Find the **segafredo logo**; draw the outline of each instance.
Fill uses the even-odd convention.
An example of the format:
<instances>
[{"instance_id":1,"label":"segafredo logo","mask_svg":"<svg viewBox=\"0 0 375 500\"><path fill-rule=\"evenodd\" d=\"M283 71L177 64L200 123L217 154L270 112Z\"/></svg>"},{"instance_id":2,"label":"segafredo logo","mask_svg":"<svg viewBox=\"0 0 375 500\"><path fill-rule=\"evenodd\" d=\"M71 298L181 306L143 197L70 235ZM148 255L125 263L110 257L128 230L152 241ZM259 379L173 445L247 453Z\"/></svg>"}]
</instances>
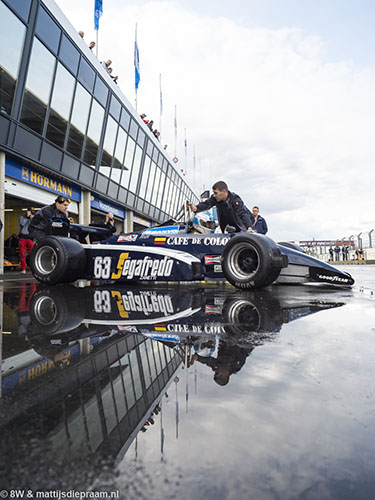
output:
<instances>
[{"instance_id":1,"label":"segafredo logo","mask_svg":"<svg viewBox=\"0 0 375 500\"><path fill-rule=\"evenodd\" d=\"M129 312L142 312L146 317L153 313L160 313L167 316L174 312L172 301L170 295L154 294L147 292L138 294L134 294L131 290L122 295L122 300L125 310Z\"/></svg>"},{"instance_id":2,"label":"segafredo logo","mask_svg":"<svg viewBox=\"0 0 375 500\"><path fill-rule=\"evenodd\" d=\"M116 272L112 273L111 279L118 279L121 277L125 277L130 280L135 277L144 280L154 280L158 277L167 277L171 276L173 265L173 259L166 256L162 259L146 256L141 259L133 259L128 252L120 253Z\"/></svg>"},{"instance_id":3,"label":"segafredo logo","mask_svg":"<svg viewBox=\"0 0 375 500\"><path fill-rule=\"evenodd\" d=\"M318 274L318 278L324 280L334 282L342 282L346 283L350 280L348 278L344 278L337 276L330 276Z\"/></svg>"}]
</instances>

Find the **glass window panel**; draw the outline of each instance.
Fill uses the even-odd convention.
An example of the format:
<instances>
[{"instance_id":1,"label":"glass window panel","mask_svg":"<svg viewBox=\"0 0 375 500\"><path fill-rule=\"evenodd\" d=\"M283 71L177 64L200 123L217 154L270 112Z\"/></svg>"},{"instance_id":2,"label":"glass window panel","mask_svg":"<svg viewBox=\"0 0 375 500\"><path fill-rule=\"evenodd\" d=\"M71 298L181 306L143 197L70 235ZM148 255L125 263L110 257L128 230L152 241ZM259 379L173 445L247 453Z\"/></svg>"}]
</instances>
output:
<instances>
[{"instance_id":1,"label":"glass window panel","mask_svg":"<svg viewBox=\"0 0 375 500\"><path fill-rule=\"evenodd\" d=\"M95 167L96 160L101 134L104 116L104 110L97 101L93 99L90 116L88 129L87 133L86 148L85 150L84 161L90 165L90 166Z\"/></svg>"},{"instance_id":2,"label":"glass window panel","mask_svg":"<svg viewBox=\"0 0 375 500\"><path fill-rule=\"evenodd\" d=\"M81 59L78 76L80 80L86 88L90 91L94 90L93 89L95 75L94 71L85 59L82 57Z\"/></svg>"},{"instance_id":3,"label":"glass window panel","mask_svg":"<svg viewBox=\"0 0 375 500\"><path fill-rule=\"evenodd\" d=\"M79 158L81 157L84 138L86 133L91 97L87 91L83 88L81 84L77 83L73 110L71 120L67 150Z\"/></svg>"},{"instance_id":4,"label":"glass window panel","mask_svg":"<svg viewBox=\"0 0 375 500\"><path fill-rule=\"evenodd\" d=\"M19 68L26 28L10 10L0 1L0 112L10 115L11 111L16 83L18 76Z\"/></svg>"},{"instance_id":5,"label":"glass window panel","mask_svg":"<svg viewBox=\"0 0 375 500\"><path fill-rule=\"evenodd\" d=\"M121 109L121 105L117 98L112 94L110 108L110 112L113 117L117 120L119 120Z\"/></svg>"},{"instance_id":6,"label":"glass window panel","mask_svg":"<svg viewBox=\"0 0 375 500\"><path fill-rule=\"evenodd\" d=\"M155 147L153 152L153 156L152 157L155 162L157 162L157 160L159 152L157 148Z\"/></svg>"},{"instance_id":7,"label":"glass window panel","mask_svg":"<svg viewBox=\"0 0 375 500\"><path fill-rule=\"evenodd\" d=\"M146 154L146 158L143 170L142 179L141 183L139 196L143 199L145 199L147 184L150 169L151 159Z\"/></svg>"},{"instance_id":8,"label":"glass window panel","mask_svg":"<svg viewBox=\"0 0 375 500\"><path fill-rule=\"evenodd\" d=\"M149 178L148 185L146 193L146 200L147 202L151 202L151 201L153 186L155 175L156 170L156 166L155 162L152 161L151 164L151 168Z\"/></svg>"},{"instance_id":9,"label":"glass window panel","mask_svg":"<svg viewBox=\"0 0 375 500\"><path fill-rule=\"evenodd\" d=\"M152 156L153 148L153 144L151 140L148 140L147 149L147 153L151 158Z\"/></svg>"},{"instance_id":10,"label":"glass window panel","mask_svg":"<svg viewBox=\"0 0 375 500\"><path fill-rule=\"evenodd\" d=\"M60 47L60 51L59 56L61 61L71 70L74 75L76 75L78 67L79 59L79 52L63 33Z\"/></svg>"},{"instance_id":11,"label":"glass window panel","mask_svg":"<svg viewBox=\"0 0 375 500\"><path fill-rule=\"evenodd\" d=\"M130 186L129 189L135 194L138 180L139 171L142 157L142 149L137 145L135 150L135 154L134 158L132 171L131 176Z\"/></svg>"},{"instance_id":12,"label":"glass window panel","mask_svg":"<svg viewBox=\"0 0 375 500\"><path fill-rule=\"evenodd\" d=\"M142 365L144 376L144 378L146 389L151 385L151 376L150 372L149 365L145 343L142 343L139 347Z\"/></svg>"},{"instance_id":13,"label":"glass window panel","mask_svg":"<svg viewBox=\"0 0 375 500\"><path fill-rule=\"evenodd\" d=\"M132 119L130 125L129 133L131 137L135 140L137 139L138 128L139 128L137 123Z\"/></svg>"},{"instance_id":14,"label":"glass window panel","mask_svg":"<svg viewBox=\"0 0 375 500\"><path fill-rule=\"evenodd\" d=\"M117 131L118 126L111 116L108 116L107 125L105 134L101 164L100 171L109 177L110 168L106 168L111 166L112 159L115 143Z\"/></svg>"},{"instance_id":15,"label":"glass window panel","mask_svg":"<svg viewBox=\"0 0 375 500\"><path fill-rule=\"evenodd\" d=\"M162 202L162 207L161 207L164 212L166 212L166 208L168 197L169 188L170 184L170 181L168 177L166 177L165 187L164 190Z\"/></svg>"},{"instance_id":16,"label":"glass window panel","mask_svg":"<svg viewBox=\"0 0 375 500\"><path fill-rule=\"evenodd\" d=\"M156 205L156 200L157 200L159 184L161 171L159 168L156 168L156 173L154 183L152 190L152 193L151 204Z\"/></svg>"},{"instance_id":17,"label":"glass window panel","mask_svg":"<svg viewBox=\"0 0 375 500\"><path fill-rule=\"evenodd\" d=\"M147 190L150 191L150 203L155 204L156 197L157 193L156 191L159 184L160 172L160 168L159 170L155 163L154 162L155 167L154 166L154 170L155 174L153 179L152 180L152 185L150 181L150 188Z\"/></svg>"},{"instance_id":18,"label":"glass window panel","mask_svg":"<svg viewBox=\"0 0 375 500\"><path fill-rule=\"evenodd\" d=\"M115 399L118 417L119 421L126 415L127 411L124 394L121 374L114 380L113 384L113 388Z\"/></svg>"},{"instance_id":19,"label":"glass window panel","mask_svg":"<svg viewBox=\"0 0 375 500\"><path fill-rule=\"evenodd\" d=\"M121 118L120 122L121 126L126 130L124 131L128 131L130 122L130 114L124 109L126 108L122 108Z\"/></svg>"},{"instance_id":20,"label":"glass window panel","mask_svg":"<svg viewBox=\"0 0 375 500\"><path fill-rule=\"evenodd\" d=\"M161 372L161 363L159 351L159 341L158 343L157 341L153 343L153 347L155 360L157 369L157 373L160 374Z\"/></svg>"},{"instance_id":21,"label":"glass window panel","mask_svg":"<svg viewBox=\"0 0 375 500\"><path fill-rule=\"evenodd\" d=\"M58 47L61 33L60 29L43 7L39 8L37 23L36 28L36 32L40 37L53 52L57 54Z\"/></svg>"},{"instance_id":22,"label":"glass window panel","mask_svg":"<svg viewBox=\"0 0 375 500\"><path fill-rule=\"evenodd\" d=\"M146 347L148 355L151 377L153 381L156 379L157 375L156 371L155 360L153 354L153 345L152 347L153 342L157 342L149 339L146 342Z\"/></svg>"},{"instance_id":23,"label":"glass window panel","mask_svg":"<svg viewBox=\"0 0 375 500\"><path fill-rule=\"evenodd\" d=\"M145 140L145 134L139 127L137 143L143 148Z\"/></svg>"},{"instance_id":24,"label":"glass window panel","mask_svg":"<svg viewBox=\"0 0 375 500\"><path fill-rule=\"evenodd\" d=\"M137 356L136 350L132 350L130 353L130 359L134 385L136 397L137 400L141 398L143 394L142 386Z\"/></svg>"},{"instance_id":25,"label":"glass window panel","mask_svg":"<svg viewBox=\"0 0 375 500\"><path fill-rule=\"evenodd\" d=\"M108 94L108 89L107 87L101 78L97 75L95 83L94 94L94 95L103 106L106 107Z\"/></svg>"},{"instance_id":26,"label":"glass window panel","mask_svg":"<svg viewBox=\"0 0 375 500\"><path fill-rule=\"evenodd\" d=\"M28 21L30 8L31 0L12 0L8 3L11 3L13 9L26 21Z\"/></svg>"},{"instance_id":27,"label":"glass window panel","mask_svg":"<svg viewBox=\"0 0 375 500\"><path fill-rule=\"evenodd\" d=\"M21 115L21 122L40 134L43 130L44 121L49 100L53 73L55 64L55 58L44 46L40 41L34 38L33 46L26 83L23 105Z\"/></svg>"},{"instance_id":28,"label":"glass window panel","mask_svg":"<svg viewBox=\"0 0 375 500\"><path fill-rule=\"evenodd\" d=\"M127 143L124 164L125 169L123 169L121 180L121 185L124 187L128 187L131 169L132 167L133 160L135 148L135 143L129 136Z\"/></svg>"},{"instance_id":29,"label":"glass window panel","mask_svg":"<svg viewBox=\"0 0 375 500\"><path fill-rule=\"evenodd\" d=\"M122 358L121 362L124 366L124 364L128 365L122 372L125 390L126 399L128 408L129 409L134 405L135 401L135 399L133 385L130 368L129 354L127 354Z\"/></svg>"},{"instance_id":30,"label":"glass window panel","mask_svg":"<svg viewBox=\"0 0 375 500\"><path fill-rule=\"evenodd\" d=\"M155 203L157 207L161 208L162 195L163 195L165 180L166 176L165 176L164 172L161 171L161 176L158 188L158 193L156 203Z\"/></svg>"},{"instance_id":31,"label":"glass window panel","mask_svg":"<svg viewBox=\"0 0 375 500\"><path fill-rule=\"evenodd\" d=\"M106 389L102 389L101 394L103 404L103 408L105 416L107 432L110 433L116 425L117 423L115 408L114 400L113 399L113 395L110 384L104 388Z\"/></svg>"},{"instance_id":32,"label":"glass window panel","mask_svg":"<svg viewBox=\"0 0 375 500\"><path fill-rule=\"evenodd\" d=\"M127 135L123 129L119 127L118 135L116 145L113 161L113 166L111 175L111 179L117 182L119 182L124 155L127 137Z\"/></svg>"},{"instance_id":33,"label":"glass window panel","mask_svg":"<svg viewBox=\"0 0 375 500\"><path fill-rule=\"evenodd\" d=\"M69 72L63 67L61 63L58 64L50 109L49 119L46 137L60 147L64 147L64 141L72 103L75 80Z\"/></svg>"}]
</instances>

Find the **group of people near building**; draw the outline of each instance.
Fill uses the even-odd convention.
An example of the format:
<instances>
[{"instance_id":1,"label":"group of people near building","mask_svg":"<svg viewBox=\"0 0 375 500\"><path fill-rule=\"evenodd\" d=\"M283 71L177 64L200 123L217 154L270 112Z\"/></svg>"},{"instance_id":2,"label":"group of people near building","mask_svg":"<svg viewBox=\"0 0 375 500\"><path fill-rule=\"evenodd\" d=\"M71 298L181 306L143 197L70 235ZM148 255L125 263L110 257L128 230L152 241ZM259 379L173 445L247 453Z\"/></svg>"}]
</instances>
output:
<instances>
[{"instance_id":1,"label":"group of people near building","mask_svg":"<svg viewBox=\"0 0 375 500\"><path fill-rule=\"evenodd\" d=\"M101 62L101 64L109 74L113 81L117 84L118 76L113 75L113 70L111 66L112 62L109 58L108 60L104 61ZM88 46L91 51L93 50L96 45L95 41L91 41ZM78 33L81 38L84 39L84 33L83 31L79 31Z\"/></svg>"},{"instance_id":2,"label":"group of people near building","mask_svg":"<svg viewBox=\"0 0 375 500\"><path fill-rule=\"evenodd\" d=\"M159 142L160 142L160 133L157 129L153 129L154 122L153 120L149 120L146 118L147 116L146 114L142 113L140 116L143 121L150 130L152 134L156 137ZM166 144L162 147L165 149L167 149L167 145Z\"/></svg>"}]
</instances>

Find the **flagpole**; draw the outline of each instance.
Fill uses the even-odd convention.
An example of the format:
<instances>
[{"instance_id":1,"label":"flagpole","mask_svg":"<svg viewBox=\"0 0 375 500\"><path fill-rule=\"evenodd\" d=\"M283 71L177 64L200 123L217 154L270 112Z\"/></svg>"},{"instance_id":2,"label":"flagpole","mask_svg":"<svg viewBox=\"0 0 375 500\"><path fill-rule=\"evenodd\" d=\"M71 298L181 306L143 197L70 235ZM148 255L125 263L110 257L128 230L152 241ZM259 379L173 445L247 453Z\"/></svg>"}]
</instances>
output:
<instances>
[{"instance_id":1,"label":"flagpole","mask_svg":"<svg viewBox=\"0 0 375 500\"><path fill-rule=\"evenodd\" d=\"M184 140L185 156L185 174L187 177L187 143L186 128L184 128Z\"/></svg>"},{"instance_id":2,"label":"flagpole","mask_svg":"<svg viewBox=\"0 0 375 500\"><path fill-rule=\"evenodd\" d=\"M98 30L96 30L96 56L98 59L98 38L99 40L98 34Z\"/></svg>"},{"instance_id":3,"label":"flagpole","mask_svg":"<svg viewBox=\"0 0 375 500\"><path fill-rule=\"evenodd\" d=\"M103 0L95 0L94 11L94 29L96 32L96 56L98 59L98 42L99 20L101 16L103 13Z\"/></svg>"},{"instance_id":4,"label":"flagpole","mask_svg":"<svg viewBox=\"0 0 375 500\"><path fill-rule=\"evenodd\" d=\"M175 132L175 142L174 157L176 157L177 153L177 107L175 104L175 118L174 122Z\"/></svg>"},{"instance_id":5,"label":"flagpole","mask_svg":"<svg viewBox=\"0 0 375 500\"><path fill-rule=\"evenodd\" d=\"M159 75L159 80L160 98L160 112L159 127L159 131L161 135L162 127L162 122L161 124L163 107L162 100L162 94L161 77L161 72Z\"/></svg>"},{"instance_id":6,"label":"flagpole","mask_svg":"<svg viewBox=\"0 0 375 500\"><path fill-rule=\"evenodd\" d=\"M137 98L138 86L140 81L139 62L139 54L137 40L137 24L136 22L135 29L135 35L134 56L135 76L135 108L137 111Z\"/></svg>"}]
</instances>

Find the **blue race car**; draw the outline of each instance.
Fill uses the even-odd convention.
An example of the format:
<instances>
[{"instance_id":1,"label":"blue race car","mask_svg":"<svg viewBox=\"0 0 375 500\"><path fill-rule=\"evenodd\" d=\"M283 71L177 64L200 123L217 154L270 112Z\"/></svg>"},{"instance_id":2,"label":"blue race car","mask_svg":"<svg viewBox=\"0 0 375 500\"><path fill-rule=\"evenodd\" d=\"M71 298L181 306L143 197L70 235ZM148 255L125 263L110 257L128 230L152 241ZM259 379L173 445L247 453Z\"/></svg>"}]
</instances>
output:
<instances>
[{"instance_id":1,"label":"blue race car","mask_svg":"<svg viewBox=\"0 0 375 500\"><path fill-rule=\"evenodd\" d=\"M131 283L138 282L187 282L207 280L227 280L236 287L244 289L261 288L273 284L322 283L349 287L354 284L353 278L347 273L302 252L297 246L290 243L277 243L267 236L251 232L217 234L190 222L150 228L138 233L114 235L102 241L91 243L85 242L90 236L99 239L105 236L105 229L73 224L65 229L72 237L61 236L50 235L40 240L35 244L30 257L30 264L33 274L38 281L46 284L69 283L81 279Z\"/></svg>"}]
</instances>

